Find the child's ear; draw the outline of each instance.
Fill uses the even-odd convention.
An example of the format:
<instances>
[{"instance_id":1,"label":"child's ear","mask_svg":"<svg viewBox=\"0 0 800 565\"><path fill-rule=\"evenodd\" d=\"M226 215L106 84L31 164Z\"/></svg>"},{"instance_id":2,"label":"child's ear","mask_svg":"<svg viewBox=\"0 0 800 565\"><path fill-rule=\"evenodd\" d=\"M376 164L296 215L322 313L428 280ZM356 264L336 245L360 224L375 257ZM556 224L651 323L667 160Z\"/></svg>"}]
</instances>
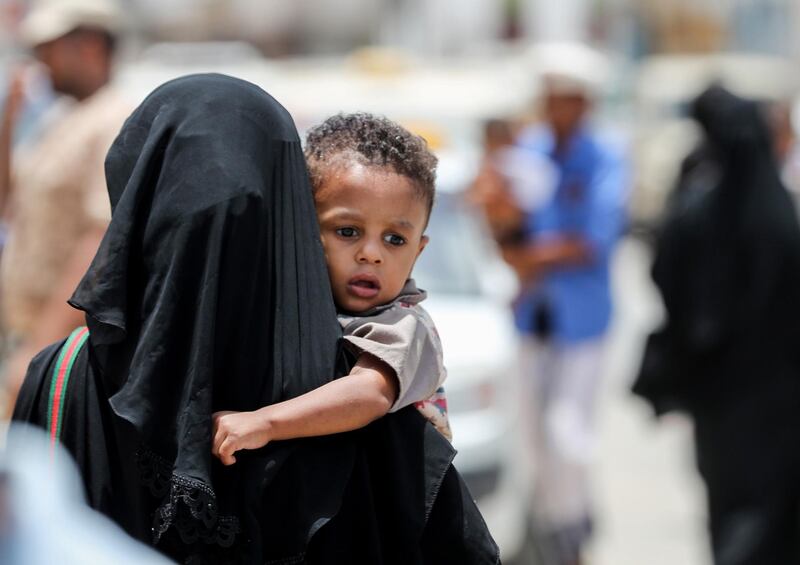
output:
<instances>
[{"instance_id":1,"label":"child's ear","mask_svg":"<svg viewBox=\"0 0 800 565\"><path fill-rule=\"evenodd\" d=\"M418 251L417 253L417 257L420 255L428 243L429 242L429 238L427 235L423 235L421 238Z\"/></svg>"}]
</instances>

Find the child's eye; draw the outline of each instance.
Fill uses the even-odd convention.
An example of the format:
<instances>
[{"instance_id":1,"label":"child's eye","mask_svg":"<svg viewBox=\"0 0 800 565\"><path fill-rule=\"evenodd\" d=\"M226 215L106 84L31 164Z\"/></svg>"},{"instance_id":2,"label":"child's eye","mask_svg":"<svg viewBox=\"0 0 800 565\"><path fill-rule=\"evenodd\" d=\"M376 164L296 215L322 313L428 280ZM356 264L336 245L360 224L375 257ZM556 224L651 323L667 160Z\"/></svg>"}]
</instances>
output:
<instances>
[{"instance_id":1,"label":"child's eye","mask_svg":"<svg viewBox=\"0 0 800 565\"><path fill-rule=\"evenodd\" d=\"M406 239L400 235L394 234L389 234L384 237L384 241L389 244L395 246L401 246L406 243Z\"/></svg>"},{"instance_id":2,"label":"child's eye","mask_svg":"<svg viewBox=\"0 0 800 565\"><path fill-rule=\"evenodd\" d=\"M356 229L351 227L344 227L335 229L336 234L344 238L351 238L355 237L359 234Z\"/></svg>"}]
</instances>

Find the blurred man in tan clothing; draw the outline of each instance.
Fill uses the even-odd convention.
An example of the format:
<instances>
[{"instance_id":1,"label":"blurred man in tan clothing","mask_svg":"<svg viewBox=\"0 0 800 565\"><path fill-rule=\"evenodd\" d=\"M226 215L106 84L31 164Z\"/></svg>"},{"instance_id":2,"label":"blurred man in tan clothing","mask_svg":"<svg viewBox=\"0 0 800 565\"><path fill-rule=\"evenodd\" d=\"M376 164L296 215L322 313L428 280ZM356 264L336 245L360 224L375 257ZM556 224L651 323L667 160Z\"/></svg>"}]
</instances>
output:
<instances>
[{"instance_id":1,"label":"blurred man in tan clothing","mask_svg":"<svg viewBox=\"0 0 800 565\"><path fill-rule=\"evenodd\" d=\"M6 366L5 385L12 404L31 357L43 347L84 323L83 314L69 306L66 302L93 258L110 218L110 207L106 190L104 170L104 156L132 107L109 86L116 35L121 18L117 6L109 0L41 0L34 3L22 25L22 36L48 71L53 89L74 99L71 105L48 129L34 146L15 156L6 181L9 185L9 235L0 266L4 327L15 348ZM4 125L13 126L13 115L4 119Z\"/></svg>"}]
</instances>

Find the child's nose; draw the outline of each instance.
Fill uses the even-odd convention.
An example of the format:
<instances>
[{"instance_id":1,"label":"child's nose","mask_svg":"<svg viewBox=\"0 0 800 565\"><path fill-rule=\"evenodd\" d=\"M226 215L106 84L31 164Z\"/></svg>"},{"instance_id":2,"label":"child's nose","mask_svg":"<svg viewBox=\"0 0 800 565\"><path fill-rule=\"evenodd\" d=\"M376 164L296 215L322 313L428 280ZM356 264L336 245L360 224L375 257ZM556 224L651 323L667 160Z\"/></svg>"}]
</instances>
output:
<instances>
[{"instance_id":1,"label":"child's nose","mask_svg":"<svg viewBox=\"0 0 800 565\"><path fill-rule=\"evenodd\" d=\"M357 262L363 264L382 264L382 257L380 251L379 246L370 243L366 243L360 247L356 257Z\"/></svg>"}]
</instances>

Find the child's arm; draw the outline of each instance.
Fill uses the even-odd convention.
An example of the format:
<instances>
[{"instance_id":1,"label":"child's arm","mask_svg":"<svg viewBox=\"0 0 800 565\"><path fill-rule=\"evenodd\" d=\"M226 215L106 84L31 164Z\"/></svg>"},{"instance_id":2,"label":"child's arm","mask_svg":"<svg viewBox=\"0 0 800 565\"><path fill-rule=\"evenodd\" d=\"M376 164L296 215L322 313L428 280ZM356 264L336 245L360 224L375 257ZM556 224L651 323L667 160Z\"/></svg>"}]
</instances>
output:
<instances>
[{"instance_id":1,"label":"child's arm","mask_svg":"<svg viewBox=\"0 0 800 565\"><path fill-rule=\"evenodd\" d=\"M298 397L250 412L218 412L213 415L213 452L226 466L235 463L235 452L242 449L258 449L271 441L325 435L354 430L365 426L388 412L397 398L399 387L395 373L388 365L368 354L362 354L351 372L346 376L331 382Z\"/></svg>"}]
</instances>

